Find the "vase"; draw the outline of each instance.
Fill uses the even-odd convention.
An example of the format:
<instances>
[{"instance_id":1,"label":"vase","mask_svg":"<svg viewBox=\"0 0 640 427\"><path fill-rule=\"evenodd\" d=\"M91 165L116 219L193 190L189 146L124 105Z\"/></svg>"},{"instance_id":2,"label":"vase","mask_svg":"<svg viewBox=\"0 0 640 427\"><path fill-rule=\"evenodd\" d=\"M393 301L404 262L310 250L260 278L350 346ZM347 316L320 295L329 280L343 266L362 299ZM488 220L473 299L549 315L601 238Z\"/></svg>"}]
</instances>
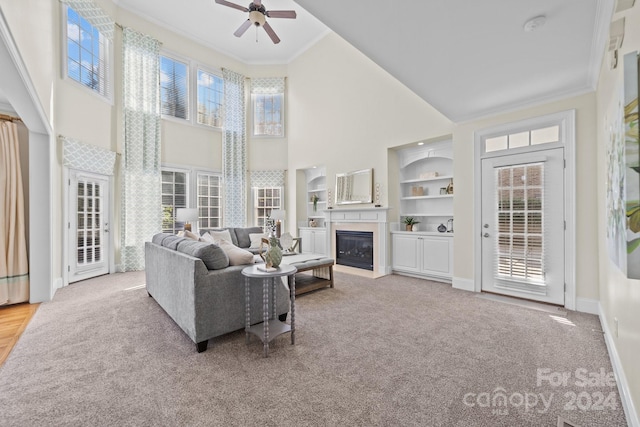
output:
<instances>
[{"instance_id":1,"label":"vase","mask_svg":"<svg viewBox=\"0 0 640 427\"><path fill-rule=\"evenodd\" d=\"M262 252L260 255L263 259L267 268L273 267L278 268L282 260L282 251L279 244L278 240L275 236L271 236L267 239L263 239L263 244L265 241L269 243L268 244L263 256Z\"/></svg>"},{"instance_id":2,"label":"vase","mask_svg":"<svg viewBox=\"0 0 640 427\"><path fill-rule=\"evenodd\" d=\"M413 225L411 224L406 224L406 231L412 231L412 229Z\"/></svg>"}]
</instances>

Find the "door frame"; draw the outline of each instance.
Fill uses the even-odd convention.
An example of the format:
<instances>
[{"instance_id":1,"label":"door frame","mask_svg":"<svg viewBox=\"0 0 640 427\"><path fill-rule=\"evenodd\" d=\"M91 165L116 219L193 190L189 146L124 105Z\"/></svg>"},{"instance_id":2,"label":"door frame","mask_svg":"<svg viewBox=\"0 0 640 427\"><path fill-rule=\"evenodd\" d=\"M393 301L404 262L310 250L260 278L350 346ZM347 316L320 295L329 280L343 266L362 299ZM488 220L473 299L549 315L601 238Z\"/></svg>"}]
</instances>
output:
<instances>
[{"instance_id":1,"label":"door frame","mask_svg":"<svg viewBox=\"0 0 640 427\"><path fill-rule=\"evenodd\" d=\"M482 220L481 216L482 190L482 158L491 157L484 154L483 141L489 137L549 126L560 125L561 144L544 144L537 146L532 150L530 146L523 149L513 149L500 154L515 154L537 150L544 150L560 146L564 148L565 163L564 176L565 196L564 201L565 223L565 281L565 303L564 307L570 310L576 310L576 206L575 202L576 188L575 137L575 121L576 109L551 114L499 125L487 128L474 132L474 224L473 229L474 265L474 292L482 292Z\"/></svg>"},{"instance_id":2,"label":"door frame","mask_svg":"<svg viewBox=\"0 0 640 427\"><path fill-rule=\"evenodd\" d=\"M70 214L70 187L71 167L63 166L63 206L62 239L62 264L63 286L69 286L69 268L70 264L69 247L70 243L69 238ZM108 179L109 185L109 192L108 196L109 206L107 215L110 226L109 239L109 249L108 254L109 258L108 269L109 274L115 273L115 240L113 230L115 229L113 224L114 214L114 208L115 192L113 175L103 175ZM83 171L79 169L72 169L81 172L85 172L95 174L95 172L87 171Z\"/></svg>"}]
</instances>

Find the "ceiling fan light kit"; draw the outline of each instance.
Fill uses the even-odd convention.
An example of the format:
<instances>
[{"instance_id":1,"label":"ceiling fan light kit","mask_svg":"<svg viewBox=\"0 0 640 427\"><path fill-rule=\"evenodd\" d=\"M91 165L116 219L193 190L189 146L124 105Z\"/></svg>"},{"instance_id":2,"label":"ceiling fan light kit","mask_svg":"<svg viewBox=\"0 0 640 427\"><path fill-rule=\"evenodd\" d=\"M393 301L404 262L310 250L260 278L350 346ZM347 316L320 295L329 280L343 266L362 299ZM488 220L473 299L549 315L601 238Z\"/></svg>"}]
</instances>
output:
<instances>
[{"instance_id":1,"label":"ceiling fan light kit","mask_svg":"<svg viewBox=\"0 0 640 427\"><path fill-rule=\"evenodd\" d=\"M266 17L273 18L277 18L296 19L296 12L292 10L276 11L267 11L262 2L262 0L255 0L246 7L224 0L215 0L216 3L245 12L249 12L249 17L234 33L235 36L240 37L244 34L249 27L253 25L257 27L262 27L275 45L281 41L273 29L266 20Z\"/></svg>"}]
</instances>

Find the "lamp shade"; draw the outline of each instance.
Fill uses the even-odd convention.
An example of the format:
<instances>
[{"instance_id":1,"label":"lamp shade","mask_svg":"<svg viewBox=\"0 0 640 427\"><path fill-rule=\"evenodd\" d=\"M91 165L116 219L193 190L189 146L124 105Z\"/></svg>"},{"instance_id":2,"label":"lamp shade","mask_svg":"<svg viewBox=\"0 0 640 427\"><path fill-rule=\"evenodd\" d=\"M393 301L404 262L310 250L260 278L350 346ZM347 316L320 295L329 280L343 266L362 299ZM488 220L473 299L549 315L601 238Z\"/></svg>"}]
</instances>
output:
<instances>
[{"instance_id":1,"label":"lamp shade","mask_svg":"<svg viewBox=\"0 0 640 427\"><path fill-rule=\"evenodd\" d=\"M198 212L196 208L177 208L176 213L176 220L182 222L193 222L198 220Z\"/></svg>"},{"instance_id":2,"label":"lamp shade","mask_svg":"<svg viewBox=\"0 0 640 427\"><path fill-rule=\"evenodd\" d=\"M286 212L285 210L277 209L272 209L269 217L277 221L281 221L285 219L286 217Z\"/></svg>"}]
</instances>

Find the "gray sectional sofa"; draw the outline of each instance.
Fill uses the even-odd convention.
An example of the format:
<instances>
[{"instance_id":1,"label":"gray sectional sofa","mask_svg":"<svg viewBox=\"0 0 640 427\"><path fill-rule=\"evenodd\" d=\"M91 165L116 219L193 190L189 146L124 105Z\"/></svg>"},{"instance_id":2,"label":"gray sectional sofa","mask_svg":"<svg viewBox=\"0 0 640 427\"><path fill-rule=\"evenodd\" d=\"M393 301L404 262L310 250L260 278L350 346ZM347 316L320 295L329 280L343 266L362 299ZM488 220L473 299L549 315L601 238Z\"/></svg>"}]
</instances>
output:
<instances>
[{"instance_id":1,"label":"gray sectional sofa","mask_svg":"<svg viewBox=\"0 0 640 427\"><path fill-rule=\"evenodd\" d=\"M224 263L224 253L219 246L167 234L161 233L154 236L151 242L145 243L146 285L148 293L189 337L195 343L198 353L206 350L209 339L244 328L245 324L245 279L241 272L247 265L228 266L228 257ZM252 279L250 307L252 324L262 322L262 283ZM279 283L276 289L277 305L277 314L281 319L285 318L289 310L289 293L285 285Z\"/></svg>"}]
</instances>

